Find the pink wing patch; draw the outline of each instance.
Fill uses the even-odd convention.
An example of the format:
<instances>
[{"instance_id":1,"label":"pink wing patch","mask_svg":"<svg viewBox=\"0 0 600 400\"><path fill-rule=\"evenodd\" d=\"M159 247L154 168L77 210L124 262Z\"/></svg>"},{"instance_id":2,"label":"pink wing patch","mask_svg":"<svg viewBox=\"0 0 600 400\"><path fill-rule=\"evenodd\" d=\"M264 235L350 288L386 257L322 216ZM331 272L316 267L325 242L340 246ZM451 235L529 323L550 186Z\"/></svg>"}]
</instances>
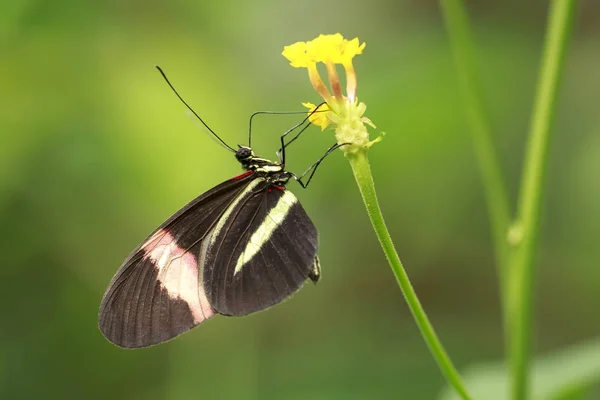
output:
<instances>
[{"instance_id":1,"label":"pink wing patch","mask_svg":"<svg viewBox=\"0 0 600 400\"><path fill-rule=\"evenodd\" d=\"M215 314L207 299L202 279L199 279L198 264L196 257L185 249L179 247L174 237L167 231L160 229L141 247L145 252L144 258L152 260L158 271L158 280L162 288L166 290L170 298L183 300L187 303L194 318L194 323L198 324L211 317Z\"/></svg>"}]
</instances>

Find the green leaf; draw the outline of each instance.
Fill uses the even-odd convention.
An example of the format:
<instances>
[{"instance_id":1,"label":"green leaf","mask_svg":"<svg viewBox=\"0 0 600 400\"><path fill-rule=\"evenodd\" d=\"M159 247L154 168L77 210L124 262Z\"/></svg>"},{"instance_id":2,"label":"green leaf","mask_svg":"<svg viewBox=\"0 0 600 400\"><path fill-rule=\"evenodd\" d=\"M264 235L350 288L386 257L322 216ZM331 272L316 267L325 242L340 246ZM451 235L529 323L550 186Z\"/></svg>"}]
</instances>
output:
<instances>
[{"instance_id":1,"label":"green leaf","mask_svg":"<svg viewBox=\"0 0 600 400\"><path fill-rule=\"evenodd\" d=\"M535 359L532 365L532 393L531 400L562 400L581 399L592 387L600 381L600 337L592 340L574 345ZM501 362L493 363L477 363L467 368L462 375L467 387L474 398L490 400L505 400L510 398L509 375L505 364ZM439 396L439 400L454 400L458 398L450 387L445 387Z\"/></svg>"}]
</instances>

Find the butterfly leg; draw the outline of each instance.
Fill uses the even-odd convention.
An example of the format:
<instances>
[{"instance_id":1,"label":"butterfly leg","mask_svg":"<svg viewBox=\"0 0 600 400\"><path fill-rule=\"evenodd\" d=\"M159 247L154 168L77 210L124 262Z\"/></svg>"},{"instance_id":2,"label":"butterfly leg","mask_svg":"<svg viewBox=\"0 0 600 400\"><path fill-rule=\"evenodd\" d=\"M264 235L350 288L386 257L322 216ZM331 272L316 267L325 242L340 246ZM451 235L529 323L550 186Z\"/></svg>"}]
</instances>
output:
<instances>
[{"instance_id":1,"label":"butterfly leg","mask_svg":"<svg viewBox=\"0 0 600 400\"><path fill-rule=\"evenodd\" d=\"M350 143L336 143L327 149L324 155L314 163L303 173L299 176L293 175L294 179L304 188L306 188L312 179L318 167L325 158L334 151L339 148ZM301 180L309 173L306 183Z\"/></svg>"},{"instance_id":2,"label":"butterfly leg","mask_svg":"<svg viewBox=\"0 0 600 400\"><path fill-rule=\"evenodd\" d=\"M323 102L315 107L315 109L299 123L295 125L282 134L280 139L281 141L281 147L276 153L279 157L281 163L285 166L285 149L299 137L310 125L310 123L305 126L291 139L285 144L285 138L291 133L298 128L306 123L315 112L318 112L320 107L327 103Z\"/></svg>"}]
</instances>

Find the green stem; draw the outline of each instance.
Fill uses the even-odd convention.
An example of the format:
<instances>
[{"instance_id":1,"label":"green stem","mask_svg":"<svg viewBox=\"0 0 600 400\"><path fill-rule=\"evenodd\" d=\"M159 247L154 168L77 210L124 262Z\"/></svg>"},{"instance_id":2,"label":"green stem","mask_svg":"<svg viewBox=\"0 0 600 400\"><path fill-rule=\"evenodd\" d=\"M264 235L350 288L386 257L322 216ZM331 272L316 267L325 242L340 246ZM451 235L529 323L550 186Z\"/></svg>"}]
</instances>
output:
<instances>
[{"instance_id":1,"label":"green stem","mask_svg":"<svg viewBox=\"0 0 600 400\"><path fill-rule=\"evenodd\" d=\"M498 154L493 141L491 125L484 106L482 91L480 87L477 67L474 55L474 46L467 12L463 0L440 0L441 7L447 28L449 38L464 104L470 126L470 130L484 190L491 224L492 239L494 244L497 272L499 278L502 298L505 298L504 293L506 286L506 274L505 269L509 248L506 238L511 218L510 204L507 187L503 174Z\"/></svg>"},{"instance_id":2,"label":"green stem","mask_svg":"<svg viewBox=\"0 0 600 400\"><path fill-rule=\"evenodd\" d=\"M535 258L539 232L542 196L544 189L551 126L555 107L560 76L574 12L576 0L553 0L551 7L534 108L528 140L527 151L521 184L520 199L518 206L517 221L512 229L515 248L510 257L509 272L509 314L511 319L510 355L512 379L512 400L527 400L529 387L529 369L531 354L531 345L533 282Z\"/></svg>"},{"instance_id":3,"label":"green stem","mask_svg":"<svg viewBox=\"0 0 600 400\"><path fill-rule=\"evenodd\" d=\"M446 379L451 384L462 399L472 399L465 387L459 374L438 338L411 284L407 274L396 251L383 218L378 202L366 151L348 155L354 174L357 183L374 229L403 294L423 337Z\"/></svg>"}]
</instances>

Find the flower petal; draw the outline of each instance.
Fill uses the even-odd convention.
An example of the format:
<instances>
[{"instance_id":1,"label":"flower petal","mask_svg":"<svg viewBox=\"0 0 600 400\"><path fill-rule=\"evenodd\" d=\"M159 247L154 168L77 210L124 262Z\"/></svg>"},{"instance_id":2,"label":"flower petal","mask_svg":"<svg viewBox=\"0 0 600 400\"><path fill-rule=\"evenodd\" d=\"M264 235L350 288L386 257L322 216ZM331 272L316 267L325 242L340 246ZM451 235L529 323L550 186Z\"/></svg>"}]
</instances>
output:
<instances>
[{"instance_id":1,"label":"flower petal","mask_svg":"<svg viewBox=\"0 0 600 400\"><path fill-rule=\"evenodd\" d=\"M327 103L320 105L318 110L315 113L316 106L310 102L306 102L301 104L310 110L308 112L309 117L309 121L313 124L321 127L322 131L331 123L328 117L331 113Z\"/></svg>"},{"instance_id":2,"label":"flower petal","mask_svg":"<svg viewBox=\"0 0 600 400\"><path fill-rule=\"evenodd\" d=\"M282 55L290 61L291 66L298 68L304 68L315 63L308 55L306 51L307 49L307 42L297 42L289 46L285 46Z\"/></svg>"},{"instance_id":3,"label":"flower petal","mask_svg":"<svg viewBox=\"0 0 600 400\"><path fill-rule=\"evenodd\" d=\"M359 38L355 38L346 42L343 52L343 59L340 63L344 64L351 61L353 57L357 55L362 54L362 50L366 47L366 43L359 44Z\"/></svg>"},{"instance_id":4,"label":"flower petal","mask_svg":"<svg viewBox=\"0 0 600 400\"><path fill-rule=\"evenodd\" d=\"M321 35L309 42L300 42L291 46L295 46L301 44L303 45L302 50L306 53L302 55L313 62L318 62L340 64L345 64L350 63L354 56L361 54L366 45L363 41L362 45L357 37L349 41L343 38L341 34L337 33L328 35Z\"/></svg>"},{"instance_id":5,"label":"flower petal","mask_svg":"<svg viewBox=\"0 0 600 400\"><path fill-rule=\"evenodd\" d=\"M327 63L330 62L336 63L336 60L343 49L345 40L341 34L337 33L332 35L320 35L308 44L308 51L315 61Z\"/></svg>"}]
</instances>

